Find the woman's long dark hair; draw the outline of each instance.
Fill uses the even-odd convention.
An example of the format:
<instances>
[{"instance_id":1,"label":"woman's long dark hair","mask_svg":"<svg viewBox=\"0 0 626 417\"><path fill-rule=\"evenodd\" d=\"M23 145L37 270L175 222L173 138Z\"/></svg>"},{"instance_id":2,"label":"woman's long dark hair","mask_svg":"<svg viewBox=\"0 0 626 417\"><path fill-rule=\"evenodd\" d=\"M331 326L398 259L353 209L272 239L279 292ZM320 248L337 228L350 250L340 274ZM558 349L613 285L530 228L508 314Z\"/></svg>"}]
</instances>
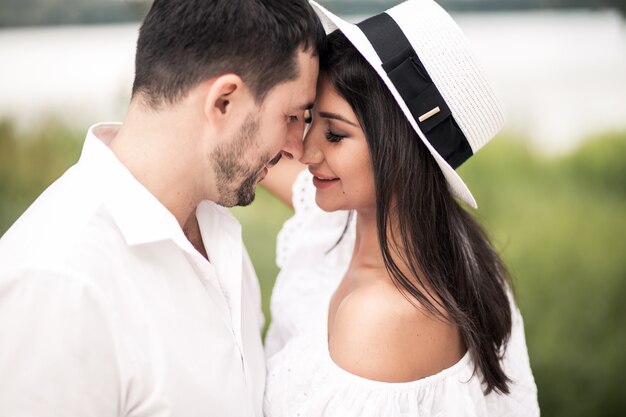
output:
<instances>
[{"instance_id":1,"label":"woman's long dark hair","mask_svg":"<svg viewBox=\"0 0 626 417\"><path fill-rule=\"evenodd\" d=\"M340 31L336 31L328 36L326 49L320 56L320 74L328 79L338 93L351 105L365 133L373 166L376 195L377 221L378 236L386 267L394 283L411 302L421 304L433 314L458 326L468 350L483 379L486 394L494 390L507 394L509 380L500 363L511 329L511 311L507 294L508 279L506 269L480 225L462 208L452 195L441 170L408 121L381 79ZM410 276L405 275L395 260L398 256L410 271ZM399 234L390 233L392 225L399 225ZM402 253L390 248L390 242L394 248L402 247Z\"/></svg>"}]
</instances>

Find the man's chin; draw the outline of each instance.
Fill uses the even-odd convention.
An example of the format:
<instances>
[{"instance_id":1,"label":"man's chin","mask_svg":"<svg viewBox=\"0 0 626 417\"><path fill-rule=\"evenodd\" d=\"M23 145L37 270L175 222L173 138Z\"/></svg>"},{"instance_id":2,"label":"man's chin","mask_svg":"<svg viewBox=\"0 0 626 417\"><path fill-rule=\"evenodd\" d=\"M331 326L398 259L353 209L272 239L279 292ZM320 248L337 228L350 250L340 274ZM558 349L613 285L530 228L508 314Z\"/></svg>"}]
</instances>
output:
<instances>
[{"instance_id":1,"label":"man's chin","mask_svg":"<svg viewBox=\"0 0 626 417\"><path fill-rule=\"evenodd\" d=\"M236 205L236 206L243 207L250 205L254 200L255 198L255 192L253 191L251 195L248 198L239 200Z\"/></svg>"},{"instance_id":2,"label":"man's chin","mask_svg":"<svg viewBox=\"0 0 626 417\"><path fill-rule=\"evenodd\" d=\"M221 193L221 197L217 204L226 207L242 206L241 207L250 205L254 200L256 187L259 181L263 179L266 173L265 170L256 175L247 177L240 185L238 188L227 191L225 190Z\"/></svg>"},{"instance_id":3,"label":"man's chin","mask_svg":"<svg viewBox=\"0 0 626 417\"><path fill-rule=\"evenodd\" d=\"M239 189L237 195L236 203L234 205L242 207L248 206L254 201L257 181L255 177L254 179L250 179L245 182Z\"/></svg>"},{"instance_id":4,"label":"man's chin","mask_svg":"<svg viewBox=\"0 0 626 417\"><path fill-rule=\"evenodd\" d=\"M223 198L215 202L219 205L227 208L238 207L244 207L250 205L254 200L255 196L255 192L253 189L252 192L246 194L238 193L230 198L225 199Z\"/></svg>"}]
</instances>

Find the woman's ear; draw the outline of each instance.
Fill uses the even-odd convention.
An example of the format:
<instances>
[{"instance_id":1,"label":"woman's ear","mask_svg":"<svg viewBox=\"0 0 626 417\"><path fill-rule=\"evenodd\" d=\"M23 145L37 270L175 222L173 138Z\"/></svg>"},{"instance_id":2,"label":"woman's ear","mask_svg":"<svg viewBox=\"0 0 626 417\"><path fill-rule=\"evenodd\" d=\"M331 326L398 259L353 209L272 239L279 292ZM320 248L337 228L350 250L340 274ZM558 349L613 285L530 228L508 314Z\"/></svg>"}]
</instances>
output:
<instances>
[{"instance_id":1,"label":"woman's ear","mask_svg":"<svg viewBox=\"0 0 626 417\"><path fill-rule=\"evenodd\" d=\"M204 114L208 122L217 129L221 129L226 124L230 121L236 120L238 114L243 114L245 109L249 105L248 101L251 99L249 90L246 87L242 79L236 74L225 74L214 78L210 82L205 96L204 109Z\"/></svg>"}]
</instances>

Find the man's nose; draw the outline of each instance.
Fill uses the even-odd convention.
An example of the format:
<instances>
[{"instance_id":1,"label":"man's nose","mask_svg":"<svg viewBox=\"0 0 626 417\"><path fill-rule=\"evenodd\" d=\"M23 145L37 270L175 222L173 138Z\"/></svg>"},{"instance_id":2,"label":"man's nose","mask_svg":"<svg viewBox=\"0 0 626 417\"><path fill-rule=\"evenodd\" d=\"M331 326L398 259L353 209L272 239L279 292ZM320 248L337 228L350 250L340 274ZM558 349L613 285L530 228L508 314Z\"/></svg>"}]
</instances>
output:
<instances>
[{"instance_id":1,"label":"man's nose","mask_svg":"<svg viewBox=\"0 0 626 417\"><path fill-rule=\"evenodd\" d=\"M303 150L303 142L304 126L300 126L297 128L291 129L288 133L288 137L286 142L282 150L283 154L290 159L294 158L299 160L302 156Z\"/></svg>"}]
</instances>

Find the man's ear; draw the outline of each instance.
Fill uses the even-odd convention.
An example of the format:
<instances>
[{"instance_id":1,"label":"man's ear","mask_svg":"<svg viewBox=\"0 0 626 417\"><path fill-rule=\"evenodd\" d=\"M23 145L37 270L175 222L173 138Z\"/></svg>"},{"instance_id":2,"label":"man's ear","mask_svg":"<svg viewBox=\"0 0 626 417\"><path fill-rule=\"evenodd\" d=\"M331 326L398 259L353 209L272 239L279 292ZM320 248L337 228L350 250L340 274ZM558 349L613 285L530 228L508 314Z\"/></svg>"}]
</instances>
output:
<instances>
[{"instance_id":1,"label":"man's ear","mask_svg":"<svg viewBox=\"0 0 626 417\"><path fill-rule=\"evenodd\" d=\"M244 114L250 94L241 78L235 74L225 74L214 78L209 86L205 97L204 110L205 116L211 125L217 128L221 128L225 124L237 117L238 114Z\"/></svg>"}]
</instances>

